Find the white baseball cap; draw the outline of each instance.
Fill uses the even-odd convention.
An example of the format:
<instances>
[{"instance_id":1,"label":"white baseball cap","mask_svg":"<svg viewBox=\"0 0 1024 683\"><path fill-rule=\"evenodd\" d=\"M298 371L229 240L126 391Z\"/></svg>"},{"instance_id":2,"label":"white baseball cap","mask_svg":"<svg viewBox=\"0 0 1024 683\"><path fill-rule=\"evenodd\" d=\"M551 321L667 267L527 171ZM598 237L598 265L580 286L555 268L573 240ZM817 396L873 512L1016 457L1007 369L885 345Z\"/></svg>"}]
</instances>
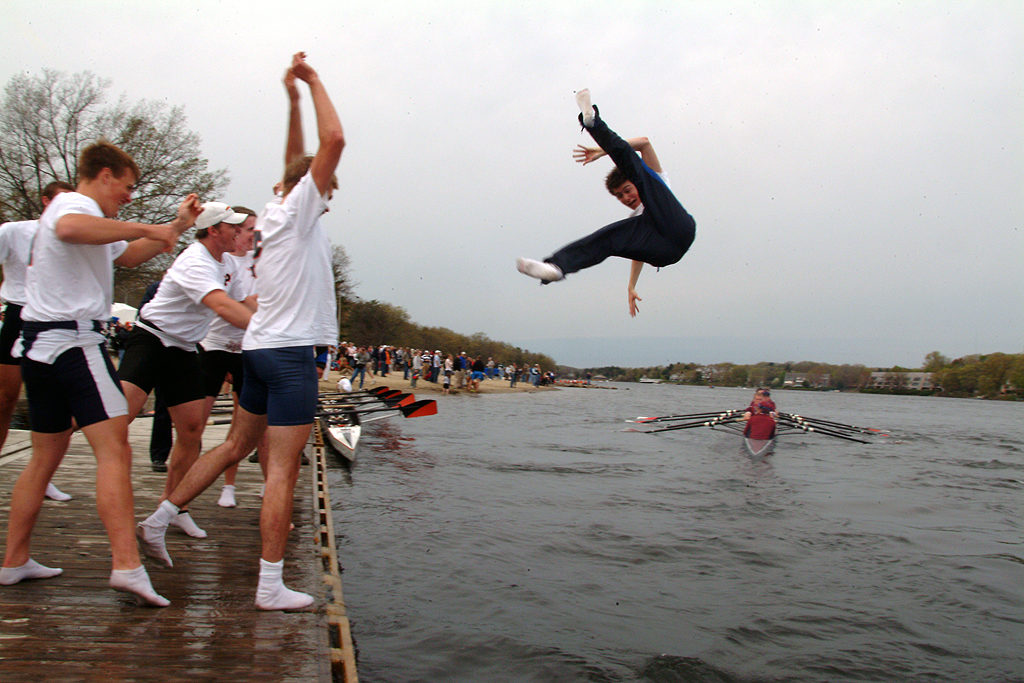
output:
<instances>
[{"instance_id":1,"label":"white baseball cap","mask_svg":"<svg viewBox=\"0 0 1024 683\"><path fill-rule=\"evenodd\" d=\"M196 229L200 230L208 228L222 222L234 225L242 224L248 218L247 214L238 213L234 212L230 206L224 203L218 202L207 202L202 205L203 212L197 217L195 225Z\"/></svg>"}]
</instances>

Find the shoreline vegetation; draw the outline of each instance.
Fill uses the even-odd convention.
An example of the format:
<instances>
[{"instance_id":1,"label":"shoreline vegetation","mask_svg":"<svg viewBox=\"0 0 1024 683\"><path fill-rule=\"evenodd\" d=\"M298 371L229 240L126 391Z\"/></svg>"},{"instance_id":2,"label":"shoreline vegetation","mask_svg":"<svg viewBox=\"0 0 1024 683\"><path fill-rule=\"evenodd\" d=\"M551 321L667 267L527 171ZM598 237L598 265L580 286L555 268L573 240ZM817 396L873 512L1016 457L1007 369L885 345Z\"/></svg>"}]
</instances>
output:
<instances>
[{"instance_id":1,"label":"shoreline vegetation","mask_svg":"<svg viewBox=\"0 0 1024 683\"><path fill-rule=\"evenodd\" d=\"M637 368L610 366L586 368L558 367L557 375L560 379L578 377L621 382L656 382L704 386L760 387L828 391L842 391L907 395L930 395L960 398L981 398L1001 400L1024 400L1024 354L1008 354L999 352L969 355L951 360L937 351L927 353L921 368L912 369L895 366L888 368L872 368L862 365L837 365L809 361L780 363L766 362L745 365L729 363L705 364L685 363Z\"/></svg>"}]
</instances>

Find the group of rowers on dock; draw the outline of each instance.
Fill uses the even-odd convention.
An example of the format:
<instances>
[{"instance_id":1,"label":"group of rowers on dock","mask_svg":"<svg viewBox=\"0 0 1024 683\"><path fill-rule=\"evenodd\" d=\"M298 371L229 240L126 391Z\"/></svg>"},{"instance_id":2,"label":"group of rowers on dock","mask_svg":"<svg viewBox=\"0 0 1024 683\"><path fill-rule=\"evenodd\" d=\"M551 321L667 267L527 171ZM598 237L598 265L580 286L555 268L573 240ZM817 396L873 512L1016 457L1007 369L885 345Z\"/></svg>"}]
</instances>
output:
<instances>
[{"instance_id":1,"label":"group of rowers on dock","mask_svg":"<svg viewBox=\"0 0 1024 683\"><path fill-rule=\"evenodd\" d=\"M82 431L97 460L96 505L110 542L112 558L111 588L133 595L142 604L161 608L170 604L152 585L138 549L168 566L174 565L165 543L166 528L173 523L195 537L207 535L187 513L187 504L259 445L265 481L260 519L261 555L255 606L265 610L301 609L314 603L313 596L286 588L282 574L300 460L316 415L318 387L314 347L335 343L338 337L330 243L319 221L338 185L334 174L345 144L341 122L319 76L301 52L294 55L283 79L289 104L284 173L273 198L256 218L215 201L202 204L196 194L187 195L170 224L152 225L115 220L121 208L130 201L141 174L131 155L103 139L81 150L76 186L53 196L34 225L25 256L24 307L7 310L3 328L20 323L20 337L14 332L5 371L23 380L28 401L33 453L12 491L0 586L59 576L63 570L36 562L29 553L32 534L50 481L66 453L74 429ZM134 511L128 426L154 390L166 404L177 432L166 485L157 511L137 525ZM113 299L113 265L131 268L175 247L184 232L195 225L197 240L174 260L151 301L143 306L117 371L105 350L101 324L109 318ZM201 436L210 408L197 347L216 322L245 331L230 351L241 370L231 372L237 394L231 428L224 442L199 458ZM232 284L244 275L228 257L245 231L255 238L248 270L255 281L253 296L234 297ZM318 148L314 156L305 155L298 83L307 84L316 114Z\"/></svg>"}]
</instances>

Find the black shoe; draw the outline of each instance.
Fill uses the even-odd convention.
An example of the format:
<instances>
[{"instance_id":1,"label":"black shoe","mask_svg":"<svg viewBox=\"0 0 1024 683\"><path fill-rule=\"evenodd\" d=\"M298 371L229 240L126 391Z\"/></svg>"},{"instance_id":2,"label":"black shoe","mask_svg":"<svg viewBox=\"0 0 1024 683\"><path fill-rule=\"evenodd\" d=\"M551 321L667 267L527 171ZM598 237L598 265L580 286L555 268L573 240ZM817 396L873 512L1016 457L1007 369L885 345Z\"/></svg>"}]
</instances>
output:
<instances>
[{"instance_id":1,"label":"black shoe","mask_svg":"<svg viewBox=\"0 0 1024 683\"><path fill-rule=\"evenodd\" d=\"M256 463L259 461L258 457L258 453L259 452L255 451L248 457L248 461L252 463Z\"/></svg>"},{"instance_id":2,"label":"black shoe","mask_svg":"<svg viewBox=\"0 0 1024 683\"><path fill-rule=\"evenodd\" d=\"M305 453L303 453L301 459L301 464L304 465L309 465L310 463L309 459Z\"/></svg>"},{"instance_id":3,"label":"black shoe","mask_svg":"<svg viewBox=\"0 0 1024 683\"><path fill-rule=\"evenodd\" d=\"M151 463L151 467L154 472L164 473L168 471L168 465L164 462L157 462L155 461Z\"/></svg>"}]
</instances>

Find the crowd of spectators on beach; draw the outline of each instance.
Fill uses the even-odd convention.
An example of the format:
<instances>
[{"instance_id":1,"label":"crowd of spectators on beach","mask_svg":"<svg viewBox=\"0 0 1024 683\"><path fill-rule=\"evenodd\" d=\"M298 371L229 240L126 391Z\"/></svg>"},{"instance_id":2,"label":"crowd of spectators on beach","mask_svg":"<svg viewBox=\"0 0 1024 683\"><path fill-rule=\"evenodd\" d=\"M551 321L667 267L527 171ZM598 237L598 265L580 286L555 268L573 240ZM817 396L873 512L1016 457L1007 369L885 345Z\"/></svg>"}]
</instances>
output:
<instances>
[{"instance_id":1,"label":"crowd of spectators on beach","mask_svg":"<svg viewBox=\"0 0 1024 683\"><path fill-rule=\"evenodd\" d=\"M554 383L556 376L554 372L542 370L538 364L517 363L510 361L497 361L492 357L472 356L463 351L457 354L440 350L421 349L384 344L363 346L343 341L331 350L331 368L349 377L354 388L362 388L368 376L385 378L392 373L399 373L415 387L419 380L441 385L448 389L478 391L483 381L507 381L512 388L521 383L537 387Z\"/></svg>"}]
</instances>

